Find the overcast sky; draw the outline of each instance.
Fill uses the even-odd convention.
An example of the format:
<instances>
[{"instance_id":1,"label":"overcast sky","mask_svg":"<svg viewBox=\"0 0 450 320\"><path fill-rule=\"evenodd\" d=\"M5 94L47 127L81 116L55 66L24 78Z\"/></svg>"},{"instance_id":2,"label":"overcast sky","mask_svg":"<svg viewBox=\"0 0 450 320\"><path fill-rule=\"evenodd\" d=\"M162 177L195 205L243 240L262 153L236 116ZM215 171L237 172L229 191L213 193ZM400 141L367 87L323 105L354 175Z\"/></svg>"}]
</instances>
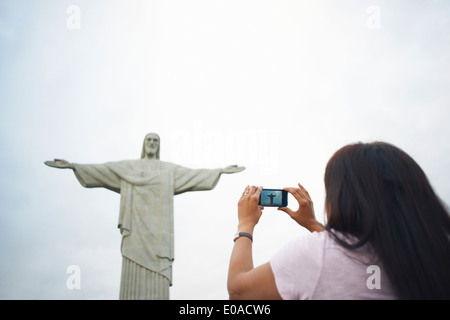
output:
<instances>
[{"instance_id":1,"label":"overcast sky","mask_svg":"<svg viewBox=\"0 0 450 320\"><path fill-rule=\"evenodd\" d=\"M58 170L44 166L44 160L60 158L79 163L92 163L139 158L145 133L156 132L161 136L161 159L194 168L216 168L234 164L246 166L246 171L232 175L223 175L215 190L186 193L175 197L175 256L171 299L227 299L226 280L229 259L237 224L237 202L245 186L251 184L272 188L295 186L299 181L310 191L319 220L323 221L324 207L323 173L327 161L337 149L351 142L380 140L393 143L408 152L425 171L437 193L446 203L450 203L450 142L450 20L450 2L407 0L387 1L188 0L179 1L95 0L0 0L0 226L0 299L118 299L121 269L120 233L117 227L120 196L106 189L84 189L70 170ZM283 213L267 207L254 235L254 265L267 262L286 242L306 233ZM81 289L69 289L67 267L79 266Z\"/></svg>"}]
</instances>

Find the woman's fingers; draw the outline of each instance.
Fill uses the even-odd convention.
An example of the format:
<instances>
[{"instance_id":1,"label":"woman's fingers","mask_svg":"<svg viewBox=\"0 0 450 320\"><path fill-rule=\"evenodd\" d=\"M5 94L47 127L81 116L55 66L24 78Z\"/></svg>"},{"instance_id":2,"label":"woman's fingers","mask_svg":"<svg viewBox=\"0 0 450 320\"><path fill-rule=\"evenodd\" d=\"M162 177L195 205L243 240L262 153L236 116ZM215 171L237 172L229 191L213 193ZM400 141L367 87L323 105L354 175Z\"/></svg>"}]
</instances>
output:
<instances>
[{"instance_id":1,"label":"woman's fingers","mask_svg":"<svg viewBox=\"0 0 450 320\"><path fill-rule=\"evenodd\" d=\"M251 186L249 190L249 195L252 196L254 195L258 188L259 187L253 186Z\"/></svg>"},{"instance_id":2,"label":"woman's fingers","mask_svg":"<svg viewBox=\"0 0 450 320\"><path fill-rule=\"evenodd\" d=\"M247 185L244 190L241 196L240 200L241 200L246 196L248 195L249 185Z\"/></svg>"},{"instance_id":3,"label":"woman's fingers","mask_svg":"<svg viewBox=\"0 0 450 320\"><path fill-rule=\"evenodd\" d=\"M302 192L308 196L309 199L310 197L310 196L307 190L299 183L298 184L298 185L301 191Z\"/></svg>"},{"instance_id":4,"label":"woman's fingers","mask_svg":"<svg viewBox=\"0 0 450 320\"><path fill-rule=\"evenodd\" d=\"M302 194L300 189L291 187L288 187L283 189L285 190L292 194L297 201L299 202L303 200L305 196Z\"/></svg>"},{"instance_id":5,"label":"woman's fingers","mask_svg":"<svg viewBox=\"0 0 450 320\"><path fill-rule=\"evenodd\" d=\"M258 200L263 187L259 186L260 187L255 186L251 186L247 185L242 194L240 200L243 200L249 197L258 197Z\"/></svg>"},{"instance_id":6,"label":"woman's fingers","mask_svg":"<svg viewBox=\"0 0 450 320\"><path fill-rule=\"evenodd\" d=\"M253 186L250 188L249 195L251 195L253 197L258 199L259 202L259 197L263 188L262 186Z\"/></svg>"},{"instance_id":7,"label":"woman's fingers","mask_svg":"<svg viewBox=\"0 0 450 320\"><path fill-rule=\"evenodd\" d=\"M311 201L311 199L307 190L299 183L298 182L299 188L288 187L284 189L293 195L299 203L302 202L307 201Z\"/></svg>"}]
</instances>

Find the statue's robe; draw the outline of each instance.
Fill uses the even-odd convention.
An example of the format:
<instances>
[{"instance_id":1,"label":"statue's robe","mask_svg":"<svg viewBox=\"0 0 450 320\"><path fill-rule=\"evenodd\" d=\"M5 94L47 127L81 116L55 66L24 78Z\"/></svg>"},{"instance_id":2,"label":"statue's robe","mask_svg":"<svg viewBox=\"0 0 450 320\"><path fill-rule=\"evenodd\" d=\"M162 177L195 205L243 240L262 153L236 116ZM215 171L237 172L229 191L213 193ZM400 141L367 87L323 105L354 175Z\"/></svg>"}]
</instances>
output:
<instances>
[{"instance_id":1,"label":"statue's robe","mask_svg":"<svg viewBox=\"0 0 450 320\"><path fill-rule=\"evenodd\" d=\"M121 252L123 257L120 299L169 299L169 288L172 284L172 263L174 259L174 231L173 208L173 195L189 191L212 190L220 179L220 169L190 169L168 162L156 160L141 159L139 160L129 160L99 164L74 164L74 172L82 186L90 188L95 187L103 187L121 194L119 221L118 223L122 236Z\"/></svg>"}]
</instances>

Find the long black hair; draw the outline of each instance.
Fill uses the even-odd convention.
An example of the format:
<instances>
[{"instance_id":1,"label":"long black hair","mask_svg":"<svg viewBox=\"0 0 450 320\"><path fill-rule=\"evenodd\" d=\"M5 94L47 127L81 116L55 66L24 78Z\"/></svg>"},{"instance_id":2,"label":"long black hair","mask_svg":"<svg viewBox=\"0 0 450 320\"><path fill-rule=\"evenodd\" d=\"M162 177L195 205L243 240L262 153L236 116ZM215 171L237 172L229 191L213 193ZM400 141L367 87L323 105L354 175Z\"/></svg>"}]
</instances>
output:
<instances>
[{"instance_id":1,"label":"long black hair","mask_svg":"<svg viewBox=\"0 0 450 320\"><path fill-rule=\"evenodd\" d=\"M383 266L396 293L400 299L450 299L450 218L448 209L435 193L422 169L410 156L400 149L390 144L382 142L358 143L345 146L336 152L328 162L325 173L326 209L329 217L326 228L339 244L349 249L353 249L369 243L375 251ZM358 239L357 243L348 241L339 234L346 234L354 236Z\"/></svg>"}]
</instances>

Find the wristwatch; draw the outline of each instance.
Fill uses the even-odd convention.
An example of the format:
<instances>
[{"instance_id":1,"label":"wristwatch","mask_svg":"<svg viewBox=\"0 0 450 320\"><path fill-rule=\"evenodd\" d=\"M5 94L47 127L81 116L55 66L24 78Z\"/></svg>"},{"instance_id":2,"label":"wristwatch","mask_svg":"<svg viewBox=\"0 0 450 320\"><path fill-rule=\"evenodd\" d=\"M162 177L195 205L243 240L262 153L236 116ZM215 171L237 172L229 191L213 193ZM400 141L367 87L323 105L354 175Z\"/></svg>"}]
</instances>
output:
<instances>
[{"instance_id":1,"label":"wristwatch","mask_svg":"<svg viewBox=\"0 0 450 320\"><path fill-rule=\"evenodd\" d=\"M253 243L253 238L251 234L243 232L237 232L234 237L233 240L234 241L235 241L240 237L245 236L243 237L248 237Z\"/></svg>"}]
</instances>

